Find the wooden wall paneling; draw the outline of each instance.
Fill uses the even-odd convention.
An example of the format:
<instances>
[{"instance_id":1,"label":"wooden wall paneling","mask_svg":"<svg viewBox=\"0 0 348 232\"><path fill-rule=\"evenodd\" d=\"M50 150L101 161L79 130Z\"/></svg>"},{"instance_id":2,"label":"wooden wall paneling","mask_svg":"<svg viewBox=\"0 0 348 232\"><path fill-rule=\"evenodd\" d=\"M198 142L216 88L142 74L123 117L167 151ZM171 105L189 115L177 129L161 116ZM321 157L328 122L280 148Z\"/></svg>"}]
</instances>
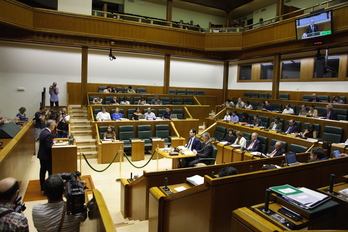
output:
<instances>
[{"instance_id":1,"label":"wooden wall paneling","mask_svg":"<svg viewBox=\"0 0 348 232\"><path fill-rule=\"evenodd\" d=\"M312 81L314 77L315 59L313 58L303 58L301 59L300 74L300 80L303 81ZM302 100L302 97L301 98Z\"/></svg>"},{"instance_id":2,"label":"wooden wall paneling","mask_svg":"<svg viewBox=\"0 0 348 232\"><path fill-rule=\"evenodd\" d=\"M338 32L340 32L344 30L347 30L348 26L347 24L348 18L347 10L346 7L348 6L342 6L341 8L337 9L334 10L333 15L333 22L334 28L333 33Z\"/></svg>"},{"instance_id":3,"label":"wooden wall paneling","mask_svg":"<svg viewBox=\"0 0 348 232\"><path fill-rule=\"evenodd\" d=\"M338 74L338 80L340 80L344 81L347 77L348 76L347 73L348 56L347 54L346 54L342 54L344 55L340 55L339 67Z\"/></svg>"},{"instance_id":4,"label":"wooden wall paneling","mask_svg":"<svg viewBox=\"0 0 348 232\"><path fill-rule=\"evenodd\" d=\"M206 33L205 38L205 49L208 51L212 50L215 51L227 51L240 50L242 46L242 33Z\"/></svg>"},{"instance_id":5,"label":"wooden wall paneling","mask_svg":"<svg viewBox=\"0 0 348 232\"><path fill-rule=\"evenodd\" d=\"M0 1L0 22L6 23L19 27L30 29L33 27L33 14L32 7L17 1Z\"/></svg>"},{"instance_id":6,"label":"wooden wall paneling","mask_svg":"<svg viewBox=\"0 0 348 232\"><path fill-rule=\"evenodd\" d=\"M261 76L261 63L255 63L253 64L252 65L251 80L252 81L259 81Z\"/></svg>"},{"instance_id":7,"label":"wooden wall paneling","mask_svg":"<svg viewBox=\"0 0 348 232\"><path fill-rule=\"evenodd\" d=\"M82 103L82 97L81 99L82 94L81 87L81 83L69 82L67 82L67 95L69 96L68 99L67 105L78 105Z\"/></svg>"}]
</instances>

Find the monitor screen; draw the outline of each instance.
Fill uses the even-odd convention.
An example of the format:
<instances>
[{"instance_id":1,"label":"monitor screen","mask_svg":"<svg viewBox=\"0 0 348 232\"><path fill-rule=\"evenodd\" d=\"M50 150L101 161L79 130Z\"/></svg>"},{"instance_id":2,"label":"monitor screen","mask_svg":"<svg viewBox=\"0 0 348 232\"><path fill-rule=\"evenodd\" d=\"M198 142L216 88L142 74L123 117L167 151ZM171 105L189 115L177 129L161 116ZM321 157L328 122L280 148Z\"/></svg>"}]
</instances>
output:
<instances>
[{"instance_id":1,"label":"monitor screen","mask_svg":"<svg viewBox=\"0 0 348 232\"><path fill-rule=\"evenodd\" d=\"M296 153L288 153L285 155L286 161L286 163L289 164L295 163L297 162Z\"/></svg>"},{"instance_id":2,"label":"monitor screen","mask_svg":"<svg viewBox=\"0 0 348 232\"><path fill-rule=\"evenodd\" d=\"M295 20L295 23L297 40L307 39L324 36L333 34L332 33L332 11L327 11L315 14L314 14L301 18Z\"/></svg>"}]
</instances>

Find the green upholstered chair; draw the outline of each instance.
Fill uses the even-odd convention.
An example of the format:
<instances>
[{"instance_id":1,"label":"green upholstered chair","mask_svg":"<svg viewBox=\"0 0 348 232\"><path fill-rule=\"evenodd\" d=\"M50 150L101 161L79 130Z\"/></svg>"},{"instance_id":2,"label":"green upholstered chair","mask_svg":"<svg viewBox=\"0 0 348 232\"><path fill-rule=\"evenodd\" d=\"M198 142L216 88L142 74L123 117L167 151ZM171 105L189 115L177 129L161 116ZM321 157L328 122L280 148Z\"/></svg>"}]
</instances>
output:
<instances>
[{"instance_id":1,"label":"green upholstered chair","mask_svg":"<svg viewBox=\"0 0 348 232\"><path fill-rule=\"evenodd\" d=\"M164 139L165 146L166 145L170 145L171 143L169 139L170 135L169 125L167 124L159 124L161 125L156 125L155 130L155 135L156 137Z\"/></svg>"},{"instance_id":2,"label":"green upholstered chair","mask_svg":"<svg viewBox=\"0 0 348 232\"><path fill-rule=\"evenodd\" d=\"M303 153L307 151L308 149L308 147L303 146L296 144L290 144L289 151L289 152L298 153Z\"/></svg>"},{"instance_id":3,"label":"green upholstered chair","mask_svg":"<svg viewBox=\"0 0 348 232\"><path fill-rule=\"evenodd\" d=\"M131 143L130 139L133 138L135 138L134 133L134 129L133 125L125 125L123 126L119 126L118 131L119 129L119 140L122 140L124 143L124 150L132 148L131 147Z\"/></svg>"},{"instance_id":4,"label":"green upholstered chair","mask_svg":"<svg viewBox=\"0 0 348 232\"><path fill-rule=\"evenodd\" d=\"M259 98L259 93L255 92L252 92L251 94L251 98Z\"/></svg>"},{"instance_id":5,"label":"green upholstered chair","mask_svg":"<svg viewBox=\"0 0 348 232\"><path fill-rule=\"evenodd\" d=\"M146 94L146 88L137 88L136 91L136 93L141 94Z\"/></svg>"},{"instance_id":6,"label":"green upholstered chair","mask_svg":"<svg viewBox=\"0 0 348 232\"><path fill-rule=\"evenodd\" d=\"M177 89L177 94L180 95L186 95L186 90L180 89L178 91Z\"/></svg>"},{"instance_id":7,"label":"green upholstered chair","mask_svg":"<svg viewBox=\"0 0 348 232\"><path fill-rule=\"evenodd\" d=\"M244 95L242 96L250 98L251 95L250 92L244 92Z\"/></svg>"},{"instance_id":8,"label":"green upholstered chair","mask_svg":"<svg viewBox=\"0 0 348 232\"><path fill-rule=\"evenodd\" d=\"M268 93L260 93L259 96L259 98L266 99L268 99Z\"/></svg>"},{"instance_id":9,"label":"green upholstered chair","mask_svg":"<svg viewBox=\"0 0 348 232\"><path fill-rule=\"evenodd\" d=\"M338 143L342 142L343 132L343 128L331 126L325 126L324 129L323 135L322 137L323 141L329 141L333 143Z\"/></svg>"},{"instance_id":10,"label":"green upholstered chair","mask_svg":"<svg viewBox=\"0 0 348 232\"><path fill-rule=\"evenodd\" d=\"M270 142L270 147L274 146L277 141L278 143L278 141L282 143L282 147L286 152L287 148L287 143L286 142L274 139L273 138Z\"/></svg>"},{"instance_id":11,"label":"green upholstered chair","mask_svg":"<svg viewBox=\"0 0 348 232\"><path fill-rule=\"evenodd\" d=\"M170 99L169 97L164 97L160 98L160 99L162 103L162 105L167 105L171 104Z\"/></svg>"},{"instance_id":12,"label":"green upholstered chair","mask_svg":"<svg viewBox=\"0 0 348 232\"><path fill-rule=\"evenodd\" d=\"M197 90L196 93L196 95L205 95L205 92L202 90Z\"/></svg>"},{"instance_id":13,"label":"green upholstered chair","mask_svg":"<svg viewBox=\"0 0 348 232\"><path fill-rule=\"evenodd\" d=\"M289 100L289 94L279 94L279 99L282 100Z\"/></svg>"},{"instance_id":14,"label":"green upholstered chair","mask_svg":"<svg viewBox=\"0 0 348 232\"><path fill-rule=\"evenodd\" d=\"M261 144L261 149L260 151L264 154L266 154L267 150L268 142L268 138L264 136L260 136L259 134L258 139L260 140Z\"/></svg>"},{"instance_id":15,"label":"green upholstered chair","mask_svg":"<svg viewBox=\"0 0 348 232\"><path fill-rule=\"evenodd\" d=\"M137 137L143 140L146 148L150 149L152 146L152 141L150 139L152 136L152 129L151 125L138 125L137 130L138 128L138 135Z\"/></svg>"},{"instance_id":16,"label":"green upholstered chair","mask_svg":"<svg viewBox=\"0 0 348 232\"><path fill-rule=\"evenodd\" d=\"M172 105L182 105L182 99L180 98L172 98Z\"/></svg>"},{"instance_id":17,"label":"green upholstered chair","mask_svg":"<svg viewBox=\"0 0 348 232\"><path fill-rule=\"evenodd\" d=\"M174 89L169 89L169 94L175 95L176 94L176 90Z\"/></svg>"},{"instance_id":18,"label":"green upholstered chair","mask_svg":"<svg viewBox=\"0 0 348 232\"><path fill-rule=\"evenodd\" d=\"M215 140L222 141L225 137L227 130L225 127L221 126L216 126L215 130L214 137L211 138L211 140Z\"/></svg>"},{"instance_id":19,"label":"green upholstered chair","mask_svg":"<svg viewBox=\"0 0 348 232\"><path fill-rule=\"evenodd\" d=\"M184 98L183 103L185 105L194 105L193 99L191 98Z\"/></svg>"},{"instance_id":20,"label":"green upholstered chair","mask_svg":"<svg viewBox=\"0 0 348 232\"><path fill-rule=\"evenodd\" d=\"M213 144L212 146L213 148L212 157L206 158L199 158L199 162L205 163L207 165L214 165L215 163L216 158L218 150Z\"/></svg>"},{"instance_id":21,"label":"green upholstered chair","mask_svg":"<svg viewBox=\"0 0 348 232\"><path fill-rule=\"evenodd\" d=\"M195 90L187 90L187 95L195 95Z\"/></svg>"}]
</instances>

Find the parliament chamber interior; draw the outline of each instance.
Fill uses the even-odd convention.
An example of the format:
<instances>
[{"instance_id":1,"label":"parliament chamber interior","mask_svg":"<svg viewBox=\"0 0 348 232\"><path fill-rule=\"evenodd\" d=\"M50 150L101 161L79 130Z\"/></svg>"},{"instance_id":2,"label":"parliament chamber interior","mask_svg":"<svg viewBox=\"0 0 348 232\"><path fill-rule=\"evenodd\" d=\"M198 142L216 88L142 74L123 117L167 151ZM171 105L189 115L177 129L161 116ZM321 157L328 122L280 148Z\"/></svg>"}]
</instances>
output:
<instances>
[{"instance_id":1,"label":"parliament chamber interior","mask_svg":"<svg viewBox=\"0 0 348 232\"><path fill-rule=\"evenodd\" d=\"M13 177L19 181L19 193L27 207L23 213L28 220L29 231L35 231L32 212L35 205L48 202L40 190L38 152L41 141L36 141L38 125L36 115L43 107L44 123L53 118L58 127L51 131L54 143L51 149L52 174L71 174L79 171L87 187L82 195L89 216L80 226L80 231L157 232L196 231L202 232L279 231L305 230L312 231L347 231L348 193L348 104L348 52L348 2L343 0L313 1L255 0L244 1L184 0L101 0L51 1L0 0L0 178ZM63 115L69 115L65 130L59 127ZM53 101L51 89L53 85L59 88ZM193 149L194 139L200 149ZM61 139L59 132L67 133ZM197 165L189 165L195 160Z\"/></svg>"}]
</instances>

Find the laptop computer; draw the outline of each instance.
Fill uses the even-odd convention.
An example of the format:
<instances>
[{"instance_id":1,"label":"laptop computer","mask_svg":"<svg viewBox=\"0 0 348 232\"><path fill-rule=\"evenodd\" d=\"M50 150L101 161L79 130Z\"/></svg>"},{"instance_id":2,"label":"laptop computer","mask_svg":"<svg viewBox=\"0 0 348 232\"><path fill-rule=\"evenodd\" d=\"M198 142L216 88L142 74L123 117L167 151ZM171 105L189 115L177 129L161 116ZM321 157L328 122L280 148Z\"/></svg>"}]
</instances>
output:
<instances>
[{"instance_id":1,"label":"laptop computer","mask_svg":"<svg viewBox=\"0 0 348 232\"><path fill-rule=\"evenodd\" d=\"M341 157L341 151L337 149L337 150L332 151L333 155L333 157L337 158Z\"/></svg>"},{"instance_id":2,"label":"laptop computer","mask_svg":"<svg viewBox=\"0 0 348 232\"><path fill-rule=\"evenodd\" d=\"M300 162L298 162L296 157L296 153L289 153L285 154L285 160L288 166L291 166L300 164Z\"/></svg>"}]
</instances>

